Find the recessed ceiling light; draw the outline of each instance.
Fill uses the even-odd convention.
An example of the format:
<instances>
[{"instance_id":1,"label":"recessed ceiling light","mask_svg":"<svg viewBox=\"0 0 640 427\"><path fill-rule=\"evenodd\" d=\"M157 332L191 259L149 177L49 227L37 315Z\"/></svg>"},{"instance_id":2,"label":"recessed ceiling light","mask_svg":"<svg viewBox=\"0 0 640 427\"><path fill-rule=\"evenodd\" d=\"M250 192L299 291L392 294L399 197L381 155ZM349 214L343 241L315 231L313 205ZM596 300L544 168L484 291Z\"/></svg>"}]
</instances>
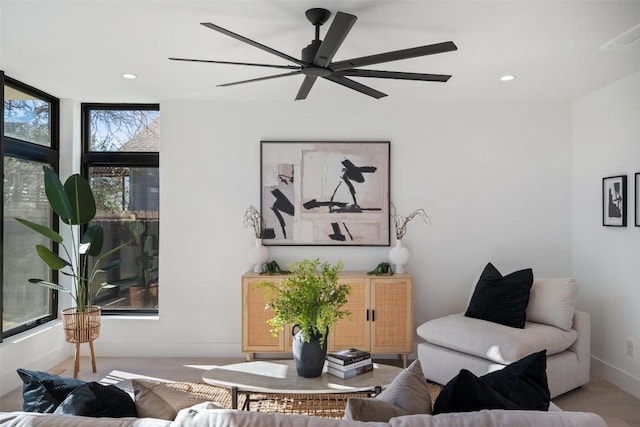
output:
<instances>
[{"instance_id":1,"label":"recessed ceiling light","mask_svg":"<svg viewBox=\"0 0 640 427\"><path fill-rule=\"evenodd\" d=\"M500 81L507 82L507 81L511 81L515 79L515 76L513 75L504 75L500 77Z\"/></svg>"},{"instance_id":2,"label":"recessed ceiling light","mask_svg":"<svg viewBox=\"0 0 640 427\"><path fill-rule=\"evenodd\" d=\"M137 75L130 73L123 73L122 76L123 78L128 79L136 79L137 77Z\"/></svg>"}]
</instances>

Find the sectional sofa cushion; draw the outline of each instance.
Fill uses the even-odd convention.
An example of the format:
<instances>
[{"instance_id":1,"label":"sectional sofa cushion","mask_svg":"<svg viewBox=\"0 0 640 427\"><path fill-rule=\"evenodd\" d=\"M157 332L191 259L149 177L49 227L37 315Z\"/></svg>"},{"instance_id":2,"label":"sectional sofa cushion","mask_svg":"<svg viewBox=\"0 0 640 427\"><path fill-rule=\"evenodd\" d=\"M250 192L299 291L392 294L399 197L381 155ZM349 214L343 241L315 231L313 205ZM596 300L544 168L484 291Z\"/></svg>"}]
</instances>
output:
<instances>
[{"instance_id":1,"label":"sectional sofa cushion","mask_svg":"<svg viewBox=\"0 0 640 427\"><path fill-rule=\"evenodd\" d=\"M490 321L515 328L524 328L526 319L526 311L533 279L532 269L523 269L504 276L489 262L485 267L476 285L470 302L464 316Z\"/></svg>"},{"instance_id":2,"label":"sectional sofa cushion","mask_svg":"<svg viewBox=\"0 0 640 427\"><path fill-rule=\"evenodd\" d=\"M538 278L534 280L531 289L529 303L526 312L526 317L528 321L554 326L569 331L572 327L576 300L579 287L573 278Z\"/></svg>"},{"instance_id":3,"label":"sectional sofa cushion","mask_svg":"<svg viewBox=\"0 0 640 427\"><path fill-rule=\"evenodd\" d=\"M149 418L97 418L80 416L62 415L47 413L47 414L27 412L20 412L4 413L0 412L0 426L5 427L171 427L171 421Z\"/></svg>"},{"instance_id":4,"label":"sectional sofa cushion","mask_svg":"<svg viewBox=\"0 0 640 427\"><path fill-rule=\"evenodd\" d=\"M390 427L482 427L487 426L498 427L533 426L556 427L608 427L601 417L594 413L580 412L554 412L511 410L481 410L483 411L460 413L447 413L434 416L415 415L394 418L389 421Z\"/></svg>"},{"instance_id":5,"label":"sectional sofa cushion","mask_svg":"<svg viewBox=\"0 0 640 427\"><path fill-rule=\"evenodd\" d=\"M76 388L87 383L81 380L71 378L67 378L40 371L35 371L19 368L17 372L23 382L23 411L28 412L53 413L61 402Z\"/></svg>"},{"instance_id":6,"label":"sectional sofa cushion","mask_svg":"<svg viewBox=\"0 0 640 427\"><path fill-rule=\"evenodd\" d=\"M420 360L415 360L411 365L403 370L391 383L387 388L374 398L352 398L348 399L345 411L344 419L364 421L386 421L395 416L410 414L427 414L431 412L431 399L427 383L423 375Z\"/></svg>"},{"instance_id":7,"label":"sectional sofa cushion","mask_svg":"<svg viewBox=\"0 0 640 427\"><path fill-rule=\"evenodd\" d=\"M492 322L467 317L459 313L431 320L417 327L417 334L430 343L506 365L514 362L532 353L546 349L547 356L559 353L569 348L577 340L578 332L573 329L566 331L555 327L537 323L527 322L524 329L518 329L509 327Z\"/></svg>"},{"instance_id":8,"label":"sectional sofa cushion","mask_svg":"<svg viewBox=\"0 0 640 427\"><path fill-rule=\"evenodd\" d=\"M108 417L113 418L134 417L138 416L134 402L128 393L121 389L113 385L103 385L96 382L90 382L73 390L55 410L53 414L68 415L76 415L92 417Z\"/></svg>"}]
</instances>

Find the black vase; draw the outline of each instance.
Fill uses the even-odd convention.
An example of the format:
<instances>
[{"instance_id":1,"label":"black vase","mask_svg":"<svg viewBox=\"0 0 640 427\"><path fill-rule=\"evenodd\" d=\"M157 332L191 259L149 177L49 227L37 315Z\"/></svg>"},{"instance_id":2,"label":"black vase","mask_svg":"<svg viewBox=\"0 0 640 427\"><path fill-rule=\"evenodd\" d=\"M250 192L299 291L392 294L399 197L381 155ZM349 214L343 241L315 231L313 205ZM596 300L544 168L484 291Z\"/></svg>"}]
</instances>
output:
<instances>
[{"instance_id":1,"label":"black vase","mask_svg":"<svg viewBox=\"0 0 640 427\"><path fill-rule=\"evenodd\" d=\"M295 324L292 328L293 341L292 339L292 349L298 375L305 378L313 378L321 376L326 358L327 348L328 327L326 330L324 344L320 345L321 334L311 334L309 342L305 342L300 326Z\"/></svg>"}]
</instances>

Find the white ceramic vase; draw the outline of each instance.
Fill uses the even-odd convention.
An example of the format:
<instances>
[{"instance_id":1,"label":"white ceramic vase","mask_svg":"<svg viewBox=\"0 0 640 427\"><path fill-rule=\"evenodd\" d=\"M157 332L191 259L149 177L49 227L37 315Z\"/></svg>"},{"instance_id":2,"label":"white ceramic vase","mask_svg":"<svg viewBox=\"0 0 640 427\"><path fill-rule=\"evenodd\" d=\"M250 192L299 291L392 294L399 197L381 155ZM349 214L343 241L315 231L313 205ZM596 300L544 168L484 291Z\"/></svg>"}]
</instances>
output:
<instances>
[{"instance_id":1,"label":"white ceramic vase","mask_svg":"<svg viewBox=\"0 0 640 427\"><path fill-rule=\"evenodd\" d=\"M259 273L263 272L264 265L268 260L269 256L269 252L267 248L263 244L261 239L257 238L255 241L255 246L251 248L248 255L248 259L253 268L253 271Z\"/></svg>"},{"instance_id":2,"label":"white ceramic vase","mask_svg":"<svg viewBox=\"0 0 640 427\"><path fill-rule=\"evenodd\" d=\"M408 249L404 245L403 247L402 239L398 239L395 246L390 249L389 254L389 260L394 266L394 272L400 274L405 272L404 266L409 262L410 258L410 253Z\"/></svg>"}]
</instances>

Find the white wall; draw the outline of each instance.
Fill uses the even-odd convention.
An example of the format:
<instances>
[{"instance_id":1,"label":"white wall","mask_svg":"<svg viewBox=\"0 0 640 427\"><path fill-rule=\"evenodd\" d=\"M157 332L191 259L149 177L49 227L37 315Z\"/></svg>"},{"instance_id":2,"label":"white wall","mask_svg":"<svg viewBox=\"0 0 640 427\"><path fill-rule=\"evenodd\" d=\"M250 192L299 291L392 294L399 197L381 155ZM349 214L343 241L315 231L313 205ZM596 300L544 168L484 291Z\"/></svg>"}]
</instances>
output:
<instances>
[{"instance_id":1,"label":"white wall","mask_svg":"<svg viewBox=\"0 0 640 427\"><path fill-rule=\"evenodd\" d=\"M418 105L395 104L390 100L321 105L311 102L230 102L161 101L161 270L160 315L156 318L139 319L103 317L103 329L95 345L98 356L240 356L240 275L248 269L247 253L254 240L250 230L240 228L245 207L259 204L259 140L391 140L391 198L402 213L424 207L432 218L432 227L412 221L405 240L413 256L406 270L415 276L415 324L465 308L469 288L488 260L504 272L532 266L537 276L570 276L571 206L571 109L569 105ZM8 340L0 345L0 356L7 355L0 364L1 394L19 386L15 368L45 369L71 355L72 346L65 343L58 325L22 344L13 346ZM346 247L271 247L271 254L281 265L310 256L331 262L344 261L346 270L368 270L387 258L388 248ZM66 172L78 167L68 159L77 147L63 151ZM67 114L77 115L77 103L66 103ZM65 139L78 141L77 133Z\"/></svg>"},{"instance_id":2,"label":"white wall","mask_svg":"<svg viewBox=\"0 0 640 427\"><path fill-rule=\"evenodd\" d=\"M638 309L640 298L640 228L634 227L635 203L634 174L640 170L640 72L613 83L575 102L573 116L573 273L581 285L580 304L592 315L592 353L597 362L596 366L607 379L640 398L640 313ZM628 227L602 227L602 209L601 192L602 178L614 175L628 175ZM635 358L626 355L626 340L635 342Z\"/></svg>"},{"instance_id":3,"label":"white wall","mask_svg":"<svg viewBox=\"0 0 640 427\"><path fill-rule=\"evenodd\" d=\"M424 207L434 222L430 228L419 222L411 223L405 240L414 257L406 269L415 276L415 325L428 319L465 308L469 286L489 260L505 272L532 266L538 276L570 275L571 110L569 105L408 105L366 100L358 103L320 104L309 102L229 102L161 101L161 282L159 318L142 320L103 318L103 329L95 351L102 356L221 356L240 355L240 275L248 269L247 253L254 240L250 230L240 228L245 207L259 204L259 162L260 140L391 140L391 196L401 213ZM368 270L387 258L388 248L345 247L271 247L271 254L281 265L310 256L333 262L344 260L346 270Z\"/></svg>"}]
</instances>

